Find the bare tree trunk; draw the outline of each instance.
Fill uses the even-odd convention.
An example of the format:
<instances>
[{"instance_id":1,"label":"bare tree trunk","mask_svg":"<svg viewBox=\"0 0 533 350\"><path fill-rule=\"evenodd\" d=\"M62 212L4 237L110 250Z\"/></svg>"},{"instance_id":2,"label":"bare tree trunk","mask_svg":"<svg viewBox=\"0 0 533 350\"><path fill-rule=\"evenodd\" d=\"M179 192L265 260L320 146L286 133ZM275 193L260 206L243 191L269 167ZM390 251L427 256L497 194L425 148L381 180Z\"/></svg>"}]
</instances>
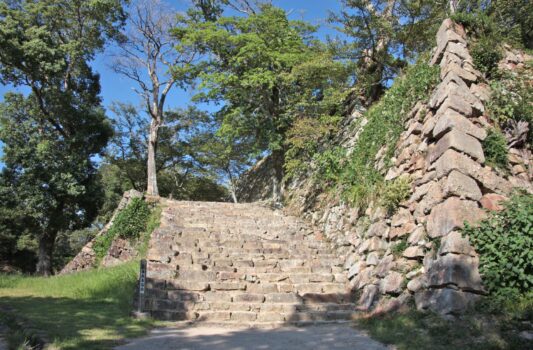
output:
<instances>
[{"instance_id":1,"label":"bare tree trunk","mask_svg":"<svg viewBox=\"0 0 533 350\"><path fill-rule=\"evenodd\" d=\"M48 276L52 275L52 257L56 235L56 233L46 233L39 238L38 261L36 267L36 273L43 276Z\"/></svg>"},{"instance_id":2,"label":"bare tree trunk","mask_svg":"<svg viewBox=\"0 0 533 350\"><path fill-rule=\"evenodd\" d=\"M283 171L284 157L284 150L277 150L272 152L272 161L274 169L274 172L272 180L273 182L273 201L276 203L281 203L283 198L283 191L282 184L284 175Z\"/></svg>"},{"instance_id":3,"label":"bare tree trunk","mask_svg":"<svg viewBox=\"0 0 533 350\"><path fill-rule=\"evenodd\" d=\"M238 203L238 199L236 193L236 183L235 179L231 170L231 166L228 164L227 163L225 170L227 173L229 177L229 188L232 199L234 203Z\"/></svg>"},{"instance_id":4,"label":"bare tree trunk","mask_svg":"<svg viewBox=\"0 0 533 350\"><path fill-rule=\"evenodd\" d=\"M158 131L160 124L157 118L152 118L150 126L148 145L147 175L147 194L151 196L159 196L157 180L156 153L157 151Z\"/></svg>"},{"instance_id":5,"label":"bare tree trunk","mask_svg":"<svg viewBox=\"0 0 533 350\"><path fill-rule=\"evenodd\" d=\"M230 193L232 197L233 202L237 204L238 202L238 201L235 190L234 186L232 185L230 189Z\"/></svg>"},{"instance_id":6,"label":"bare tree trunk","mask_svg":"<svg viewBox=\"0 0 533 350\"><path fill-rule=\"evenodd\" d=\"M449 0L449 3L450 13L453 14L456 12L459 1L457 0Z\"/></svg>"}]
</instances>

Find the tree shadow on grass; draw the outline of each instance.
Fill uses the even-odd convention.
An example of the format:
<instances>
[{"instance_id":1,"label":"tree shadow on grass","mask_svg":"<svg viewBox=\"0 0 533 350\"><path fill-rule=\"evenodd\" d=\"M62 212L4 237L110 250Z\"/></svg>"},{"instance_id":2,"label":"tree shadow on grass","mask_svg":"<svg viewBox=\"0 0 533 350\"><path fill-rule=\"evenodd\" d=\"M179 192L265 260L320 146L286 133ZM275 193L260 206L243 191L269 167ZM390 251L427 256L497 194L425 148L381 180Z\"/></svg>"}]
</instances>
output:
<instances>
[{"instance_id":1,"label":"tree shadow on grass","mask_svg":"<svg viewBox=\"0 0 533 350\"><path fill-rule=\"evenodd\" d=\"M9 296L0 298L0 305L8 306L28 320L32 326L46 333L52 343L62 349L106 349L121 344L125 338L141 336L153 325L152 321L133 320L129 315L130 307L124 307L123 303L111 300L102 299L98 300L24 296L18 297Z\"/></svg>"}]
</instances>

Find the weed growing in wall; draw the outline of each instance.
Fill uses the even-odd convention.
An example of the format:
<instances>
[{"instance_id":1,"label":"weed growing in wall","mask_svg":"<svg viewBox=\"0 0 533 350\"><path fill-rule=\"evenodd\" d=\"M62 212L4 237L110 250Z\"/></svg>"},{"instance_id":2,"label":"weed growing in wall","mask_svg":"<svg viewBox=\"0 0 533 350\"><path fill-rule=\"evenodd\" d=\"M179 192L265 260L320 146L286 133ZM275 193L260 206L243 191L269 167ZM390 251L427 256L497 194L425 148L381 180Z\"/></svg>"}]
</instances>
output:
<instances>
[{"instance_id":1,"label":"weed growing in wall","mask_svg":"<svg viewBox=\"0 0 533 350\"><path fill-rule=\"evenodd\" d=\"M408 68L403 76L397 78L393 85L380 100L369 109L366 114L368 121L360 135L351 157L345 163L339 177L339 182L343 189L344 198L356 206L366 206L370 199L377 194L384 180L383 173L375 169L375 158L378 151L385 145L387 149L385 156L385 163L390 166L390 160L394 153L396 144L403 130L408 113L418 101L426 100L439 78L439 67L431 66L426 63L428 57L421 57L418 63Z\"/></svg>"},{"instance_id":2,"label":"weed growing in wall","mask_svg":"<svg viewBox=\"0 0 533 350\"><path fill-rule=\"evenodd\" d=\"M492 128L488 130L487 137L483 140L482 145L483 149L486 159L487 164L500 169L506 169L508 161L507 158L507 141L501 132Z\"/></svg>"},{"instance_id":3,"label":"weed growing in wall","mask_svg":"<svg viewBox=\"0 0 533 350\"><path fill-rule=\"evenodd\" d=\"M148 222L155 222L156 220L151 217L151 211L147 203L142 198L134 198L123 210L118 213L110 229L104 234L96 238L93 244L93 249L95 252L98 263L106 255L114 239L118 237L130 240L138 240L142 235L148 231ZM154 210L160 215L160 210Z\"/></svg>"},{"instance_id":4,"label":"weed growing in wall","mask_svg":"<svg viewBox=\"0 0 533 350\"><path fill-rule=\"evenodd\" d=\"M385 183L382 190L380 191L381 195L380 197L382 206L387 209L389 213L393 213L398 208L400 203L405 200L408 199L411 192L411 184L409 178L405 177L400 177Z\"/></svg>"}]
</instances>

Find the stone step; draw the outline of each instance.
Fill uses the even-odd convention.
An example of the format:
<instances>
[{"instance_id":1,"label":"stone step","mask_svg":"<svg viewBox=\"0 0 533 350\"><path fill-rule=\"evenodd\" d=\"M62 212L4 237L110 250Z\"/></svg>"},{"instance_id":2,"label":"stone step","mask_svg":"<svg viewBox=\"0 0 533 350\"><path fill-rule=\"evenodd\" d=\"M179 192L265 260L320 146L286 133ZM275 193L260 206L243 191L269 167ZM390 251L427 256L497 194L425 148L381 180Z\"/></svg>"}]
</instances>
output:
<instances>
[{"instance_id":1,"label":"stone step","mask_svg":"<svg viewBox=\"0 0 533 350\"><path fill-rule=\"evenodd\" d=\"M335 252L329 242L315 239L315 230L301 220L257 204L186 202L166 200L160 227L152 235L148 256L147 287L145 305L154 318L216 324L262 327L289 324L308 324L346 322L355 316L355 297L349 290L344 265L344 257Z\"/></svg>"},{"instance_id":2,"label":"stone step","mask_svg":"<svg viewBox=\"0 0 533 350\"><path fill-rule=\"evenodd\" d=\"M178 311L159 310L151 312L154 318L172 321L188 321L208 324L213 325L219 323L224 326L242 326L265 327L273 326L277 327L289 324L302 326L304 325L325 324L349 322L355 319L360 313L353 311L298 312L292 313L266 312L234 311L194 311L188 312Z\"/></svg>"}]
</instances>

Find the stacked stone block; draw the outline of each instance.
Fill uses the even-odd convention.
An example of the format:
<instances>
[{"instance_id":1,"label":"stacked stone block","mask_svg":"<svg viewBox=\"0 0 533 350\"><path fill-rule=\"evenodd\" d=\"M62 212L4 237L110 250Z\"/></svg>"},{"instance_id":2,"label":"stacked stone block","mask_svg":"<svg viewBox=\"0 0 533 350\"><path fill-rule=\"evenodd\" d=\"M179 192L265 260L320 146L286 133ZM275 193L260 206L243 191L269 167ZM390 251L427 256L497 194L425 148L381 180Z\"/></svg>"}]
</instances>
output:
<instances>
[{"instance_id":1,"label":"stacked stone block","mask_svg":"<svg viewBox=\"0 0 533 350\"><path fill-rule=\"evenodd\" d=\"M145 309L155 317L161 319L216 323L228 325L273 326L291 324L325 323L347 321L355 316L355 307L343 267L344 258L334 253L329 243L317 239L315 232L300 219L283 215L259 204L244 204L189 202L180 202L165 200L161 228L155 231L151 238L147 259L147 295Z\"/></svg>"},{"instance_id":2,"label":"stacked stone block","mask_svg":"<svg viewBox=\"0 0 533 350\"><path fill-rule=\"evenodd\" d=\"M486 216L486 210L501 210L501 201L508 198L514 188L521 188L531 192L531 154L529 150L510 148L509 160L514 170L505 175L486 165L482 142L486 138L489 121L485 116L485 103L490 99L490 91L481 74L474 67L463 28L448 19L442 23L437 35L437 47L430 62L440 67L440 81L428 101L419 101L407 115L405 129L395 147L396 151L392 166L385 175L385 180L391 181L401 177L408 177L412 185L410 198L402 203L396 213L392 216L375 202L364 212L338 201L325 202L312 191L316 190L309 181L292 185L290 209L308 219L315 225L334 243L339 254L346 255L345 267L353 289L362 291L358 303L360 309L376 312L387 312L414 298L419 309L430 309L445 314L462 312L485 292L478 269L479 259L469 241L459 233L465 221L474 224ZM340 144L355 144L360 131L364 126L364 121L353 128L351 139ZM384 169L385 146L376 156L375 166L378 171ZM517 61L516 55L512 54L507 61Z\"/></svg>"}]
</instances>

